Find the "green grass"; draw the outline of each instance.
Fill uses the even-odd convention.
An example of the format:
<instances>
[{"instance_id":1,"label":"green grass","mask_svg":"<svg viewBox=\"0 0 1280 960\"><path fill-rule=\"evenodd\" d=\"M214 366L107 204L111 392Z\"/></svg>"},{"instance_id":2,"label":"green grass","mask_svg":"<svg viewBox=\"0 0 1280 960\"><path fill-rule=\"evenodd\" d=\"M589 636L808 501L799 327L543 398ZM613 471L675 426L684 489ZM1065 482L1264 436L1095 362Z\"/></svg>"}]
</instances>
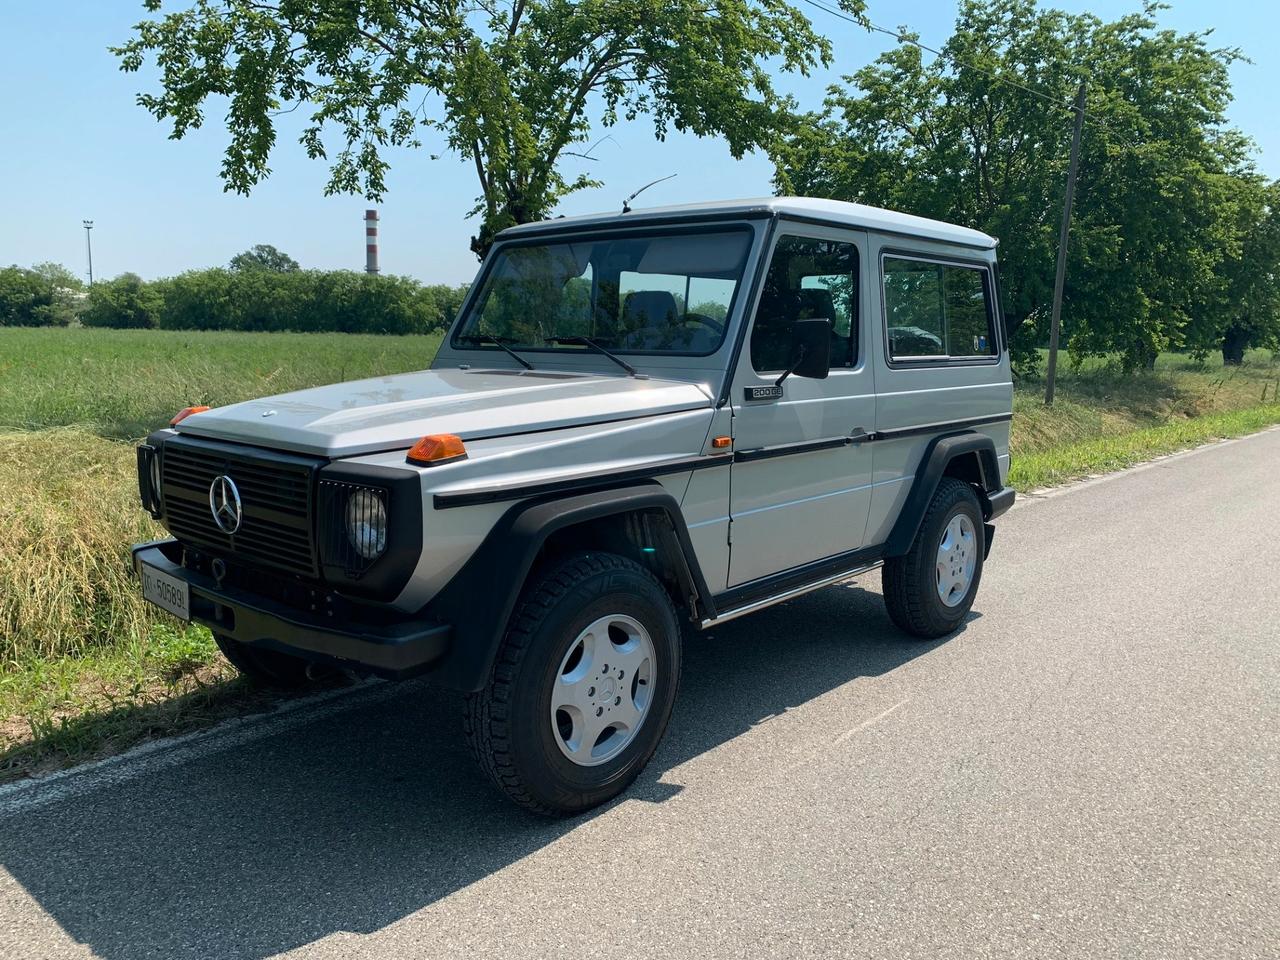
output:
<instances>
[{"instance_id":1,"label":"green grass","mask_svg":"<svg viewBox=\"0 0 1280 960\"><path fill-rule=\"evenodd\" d=\"M0 428L32 430L75 425L113 439L135 439L166 423L179 408L197 404L216 406L315 385L422 369L429 365L441 340L439 335L398 337L372 335L104 330L81 328L0 328Z\"/></svg>"},{"instance_id":2,"label":"green grass","mask_svg":"<svg viewBox=\"0 0 1280 960\"><path fill-rule=\"evenodd\" d=\"M1044 406L1042 380L1022 381L1015 387L1011 483L1024 490L1117 469L1219 437L1236 436L1280 421L1280 363L1269 351L1251 351L1243 365L1229 369L1213 357L1202 363L1184 355L1161 354L1155 370L1124 373L1116 365L1096 358L1076 368L1061 368L1053 407Z\"/></svg>"},{"instance_id":3,"label":"green grass","mask_svg":"<svg viewBox=\"0 0 1280 960\"><path fill-rule=\"evenodd\" d=\"M163 533L137 506L133 443L191 403L218 405L323 383L426 368L434 355L439 337L0 328L0 780L109 753L148 738L192 729L222 717L268 707L276 698L252 690L223 662L206 630L183 627L142 601L128 564L128 544ZM1011 482L1024 490L1115 469L1218 437L1236 436L1280 421L1280 365L1269 353L1254 350L1239 369L1174 355L1161 355L1155 371L1128 375L1102 360L1062 368L1054 407L1043 406L1041 382L1020 382L1015 389Z\"/></svg>"},{"instance_id":4,"label":"green grass","mask_svg":"<svg viewBox=\"0 0 1280 960\"><path fill-rule=\"evenodd\" d=\"M1262 430L1280 422L1280 404L1270 404L1242 410L1201 416L1060 445L1042 451L1016 456L1010 470L1009 483L1023 491L1059 484L1068 480L1120 470L1151 459L1214 440L1236 437Z\"/></svg>"}]
</instances>

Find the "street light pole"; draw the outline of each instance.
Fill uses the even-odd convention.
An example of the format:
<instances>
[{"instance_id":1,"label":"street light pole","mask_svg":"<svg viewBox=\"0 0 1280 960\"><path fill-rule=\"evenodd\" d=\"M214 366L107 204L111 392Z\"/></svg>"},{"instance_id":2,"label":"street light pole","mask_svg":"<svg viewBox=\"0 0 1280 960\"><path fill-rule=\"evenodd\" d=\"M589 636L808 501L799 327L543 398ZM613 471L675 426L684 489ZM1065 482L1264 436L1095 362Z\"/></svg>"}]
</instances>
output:
<instances>
[{"instance_id":1,"label":"street light pole","mask_svg":"<svg viewBox=\"0 0 1280 960\"><path fill-rule=\"evenodd\" d=\"M88 276L89 286L93 286L93 270L92 257L91 236L90 232L93 226L93 221L87 219L82 221L86 234L86 244L88 264Z\"/></svg>"}]
</instances>

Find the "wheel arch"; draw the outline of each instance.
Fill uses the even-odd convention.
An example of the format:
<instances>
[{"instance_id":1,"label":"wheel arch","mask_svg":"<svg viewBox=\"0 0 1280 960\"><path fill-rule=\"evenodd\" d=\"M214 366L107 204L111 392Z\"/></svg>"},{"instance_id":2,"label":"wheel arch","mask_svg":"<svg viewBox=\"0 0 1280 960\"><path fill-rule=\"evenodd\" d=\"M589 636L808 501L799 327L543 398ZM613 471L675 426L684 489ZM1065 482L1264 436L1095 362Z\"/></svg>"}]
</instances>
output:
<instances>
[{"instance_id":1,"label":"wheel arch","mask_svg":"<svg viewBox=\"0 0 1280 960\"><path fill-rule=\"evenodd\" d=\"M433 676L447 686L469 691L479 690L488 679L502 634L531 572L544 560L582 550L599 550L624 555L651 569L672 595L674 603L695 619L715 616L714 602L697 560L678 502L658 482L649 482L561 497L519 502L506 511L463 567L427 606L428 614L453 625L453 647Z\"/></svg>"},{"instance_id":2,"label":"wheel arch","mask_svg":"<svg viewBox=\"0 0 1280 960\"><path fill-rule=\"evenodd\" d=\"M990 520L993 512L990 496L1002 489L998 459L994 443L990 437L972 430L934 437L927 445L919 464L908 496L886 542L884 556L889 557L903 556L909 551L925 514L943 477L954 477L972 485L980 503L984 521Z\"/></svg>"}]
</instances>

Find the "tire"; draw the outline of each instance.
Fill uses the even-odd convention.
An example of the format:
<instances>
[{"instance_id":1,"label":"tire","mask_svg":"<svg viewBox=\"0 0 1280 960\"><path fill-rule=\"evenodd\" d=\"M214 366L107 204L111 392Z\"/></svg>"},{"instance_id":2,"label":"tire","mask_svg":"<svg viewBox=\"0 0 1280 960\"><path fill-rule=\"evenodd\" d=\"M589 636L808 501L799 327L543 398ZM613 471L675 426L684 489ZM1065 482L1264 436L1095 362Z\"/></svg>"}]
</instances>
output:
<instances>
[{"instance_id":1,"label":"tire","mask_svg":"<svg viewBox=\"0 0 1280 960\"><path fill-rule=\"evenodd\" d=\"M887 560L882 570L883 595L890 618L900 629L919 638L935 639L953 632L969 614L980 583L985 549L983 520L977 496L969 483L945 476L940 482L907 555ZM944 541L950 532L954 550L946 551ZM954 537L957 529L968 533L968 539Z\"/></svg>"},{"instance_id":2,"label":"tire","mask_svg":"<svg viewBox=\"0 0 1280 960\"><path fill-rule=\"evenodd\" d=\"M668 593L647 569L619 555L595 552L576 554L532 575L498 650L488 685L468 697L463 724L476 759L500 790L521 807L551 817L577 814L612 799L627 788L650 760L666 729L678 689L681 670L681 636L676 612Z\"/></svg>"},{"instance_id":3,"label":"tire","mask_svg":"<svg viewBox=\"0 0 1280 960\"><path fill-rule=\"evenodd\" d=\"M223 635L215 634L214 639L223 654L249 682L257 686L281 689L296 689L310 681L307 675L308 661L275 651L253 647L239 642Z\"/></svg>"}]
</instances>

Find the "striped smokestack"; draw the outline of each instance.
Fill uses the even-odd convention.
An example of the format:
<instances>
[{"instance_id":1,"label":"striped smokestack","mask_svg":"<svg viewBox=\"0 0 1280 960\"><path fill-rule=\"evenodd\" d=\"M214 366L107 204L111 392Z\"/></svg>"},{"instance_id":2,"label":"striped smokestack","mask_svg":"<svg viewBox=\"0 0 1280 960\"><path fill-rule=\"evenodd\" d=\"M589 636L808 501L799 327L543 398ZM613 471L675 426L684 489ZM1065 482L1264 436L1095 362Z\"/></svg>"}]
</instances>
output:
<instances>
[{"instance_id":1,"label":"striped smokestack","mask_svg":"<svg viewBox=\"0 0 1280 960\"><path fill-rule=\"evenodd\" d=\"M378 230L377 226L379 218L377 209L367 209L364 217L366 230L366 273L375 274L379 273L378 252Z\"/></svg>"}]
</instances>

